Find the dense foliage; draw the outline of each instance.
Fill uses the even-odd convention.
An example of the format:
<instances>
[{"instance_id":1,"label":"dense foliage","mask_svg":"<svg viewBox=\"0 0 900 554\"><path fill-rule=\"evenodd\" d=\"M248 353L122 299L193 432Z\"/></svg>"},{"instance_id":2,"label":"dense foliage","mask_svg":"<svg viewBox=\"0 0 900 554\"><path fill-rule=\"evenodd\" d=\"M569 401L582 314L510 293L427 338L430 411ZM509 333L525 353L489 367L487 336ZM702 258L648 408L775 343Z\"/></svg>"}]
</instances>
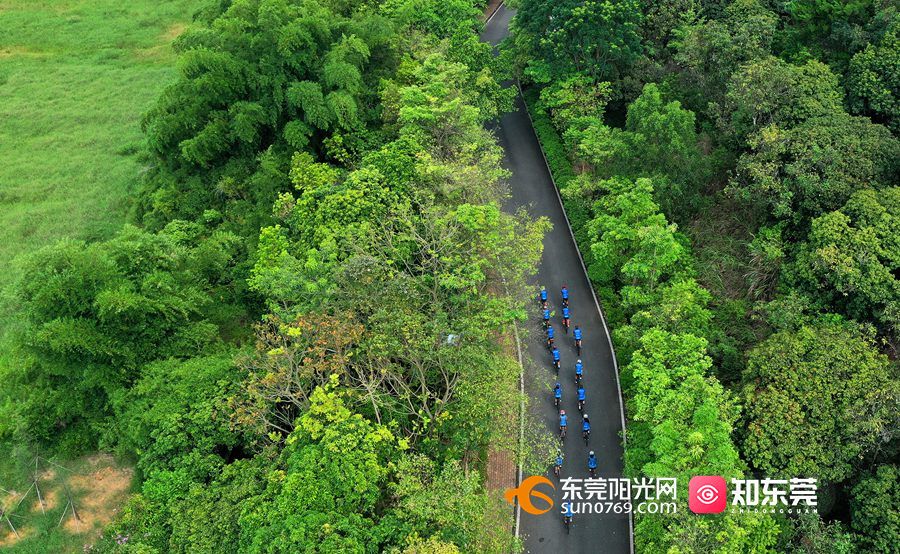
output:
<instances>
[{"instance_id":1,"label":"dense foliage","mask_svg":"<svg viewBox=\"0 0 900 554\"><path fill-rule=\"evenodd\" d=\"M537 130L565 202L591 278L606 306L623 372L629 435L626 470L632 475L721 475L813 476L821 480L819 515L698 518L636 516L636 547L652 552L851 552L890 552L900 540L884 506L896 489L898 387L897 266L896 187L900 173L900 143L896 136L896 7L883 2L793 2L778 4L756 1L607 3L584 15L581 3L520 0L508 49L519 68ZM588 58L595 44L606 44L607 56L596 64Z\"/></svg>"},{"instance_id":2,"label":"dense foliage","mask_svg":"<svg viewBox=\"0 0 900 554\"><path fill-rule=\"evenodd\" d=\"M496 339L524 314L525 281L536 269L546 222L500 211L506 192L501 148L484 124L510 107L512 96L489 46L478 41L480 5L469 1L236 0L210 4L176 43L181 73L143 120L153 164L144 181L135 222L106 243L62 242L24 261L15 293L26 325L15 345L25 367L2 382L3 392L23 401L4 405L0 437L67 455L107 447L135 460L140 478L136 493L93 550L139 552L506 552L516 548L508 513L483 486L488 448L516 453L516 419L496 418L496 403L518 406L517 363Z\"/></svg>"}]
</instances>

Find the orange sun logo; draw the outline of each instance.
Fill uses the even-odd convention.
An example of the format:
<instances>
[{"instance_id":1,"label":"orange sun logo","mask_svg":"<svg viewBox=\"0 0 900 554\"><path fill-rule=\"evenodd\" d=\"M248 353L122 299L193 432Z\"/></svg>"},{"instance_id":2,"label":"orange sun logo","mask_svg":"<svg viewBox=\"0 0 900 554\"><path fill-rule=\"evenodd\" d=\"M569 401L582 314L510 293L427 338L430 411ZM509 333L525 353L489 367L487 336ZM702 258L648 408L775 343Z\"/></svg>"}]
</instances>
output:
<instances>
[{"instance_id":1,"label":"orange sun logo","mask_svg":"<svg viewBox=\"0 0 900 554\"><path fill-rule=\"evenodd\" d=\"M555 485L547 478L543 476L530 476L522 481L518 487L505 490L504 497L509 504L515 505L516 499L524 511L530 514L537 515L543 514L552 509L554 502L549 496L542 492L532 489L541 484L546 484L555 490ZM532 502L532 498L537 498L547 502L547 508L538 508Z\"/></svg>"}]
</instances>

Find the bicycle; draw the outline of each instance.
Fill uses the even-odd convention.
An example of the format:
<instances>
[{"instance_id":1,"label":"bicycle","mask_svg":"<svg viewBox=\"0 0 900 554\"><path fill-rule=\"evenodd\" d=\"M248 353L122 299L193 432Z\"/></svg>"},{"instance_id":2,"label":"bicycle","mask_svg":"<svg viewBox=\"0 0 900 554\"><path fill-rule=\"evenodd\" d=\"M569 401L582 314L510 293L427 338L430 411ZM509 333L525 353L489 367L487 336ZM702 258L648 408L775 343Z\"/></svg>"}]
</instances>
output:
<instances>
[{"instance_id":1,"label":"bicycle","mask_svg":"<svg viewBox=\"0 0 900 554\"><path fill-rule=\"evenodd\" d=\"M566 515L564 516L563 517L563 522L565 526L566 530L566 532L568 535L573 524L573 520L572 516Z\"/></svg>"},{"instance_id":2,"label":"bicycle","mask_svg":"<svg viewBox=\"0 0 900 554\"><path fill-rule=\"evenodd\" d=\"M578 408L579 412L583 413L584 412L585 400L583 399L579 399L578 402Z\"/></svg>"},{"instance_id":3,"label":"bicycle","mask_svg":"<svg viewBox=\"0 0 900 554\"><path fill-rule=\"evenodd\" d=\"M567 430L567 426L561 424L560 429L560 439L564 439L566 438Z\"/></svg>"},{"instance_id":4,"label":"bicycle","mask_svg":"<svg viewBox=\"0 0 900 554\"><path fill-rule=\"evenodd\" d=\"M590 433L590 429L586 429L585 431L584 429L582 434L585 445L586 446L588 445L589 441Z\"/></svg>"},{"instance_id":5,"label":"bicycle","mask_svg":"<svg viewBox=\"0 0 900 554\"><path fill-rule=\"evenodd\" d=\"M577 355L580 356L582 352L582 340L580 339L576 339L575 342L576 347L577 351Z\"/></svg>"}]
</instances>

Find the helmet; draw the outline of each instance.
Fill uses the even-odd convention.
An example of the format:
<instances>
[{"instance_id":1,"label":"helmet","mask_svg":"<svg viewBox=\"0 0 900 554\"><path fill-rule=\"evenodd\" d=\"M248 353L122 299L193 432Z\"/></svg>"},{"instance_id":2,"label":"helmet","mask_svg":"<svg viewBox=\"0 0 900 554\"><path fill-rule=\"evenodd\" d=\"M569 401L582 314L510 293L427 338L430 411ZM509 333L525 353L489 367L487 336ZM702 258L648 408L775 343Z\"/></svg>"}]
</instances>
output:
<instances>
[{"instance_id":1,"label":"helmet","mask_svg":"<svg viewBox=\"0 0 900 554\"><path fill-rule=\"evenodd\" d=\"M583 414L583 419L587 420L588 418L588 414L584 413L586 414Z\"/></svg>"},{"instance_id":2,"label":"helmet","mask_svg":"<svg viewBox=\"0 0 900 554\"><path fill-rule=\"evenodd\" d=\"M565 410L560 410L560 415L564 415L566 414Z\"/></svg>"},{"instance_id":3,"label":"helmet","mask_svg":"<svg viewBox=\"0 0 900 554\"><path fill-rule=\"evenodd\" d=\"M579 358L577 361L577 363L581 363L583 361Z\"/></svg>"},{"instance_id":4,"label":"helmet","mask_svg":"<svg viewBox=\"0 0 900 554\"><path fill-rule=\"evenodd\" d=\"M559 381L558 380L555 384L556 387L560 387L561 386Z\"/></svg>"},{"instance_id":5,"label":"helmet","mask_svg":"<svg viewBox=\"0 0 900 554\"><path fill-rule=\"evenodd\" d=\"M590 451L589 455L592 456L594 456L594 451L592 451L594 450Z\"/></svg>"}]
</instances>

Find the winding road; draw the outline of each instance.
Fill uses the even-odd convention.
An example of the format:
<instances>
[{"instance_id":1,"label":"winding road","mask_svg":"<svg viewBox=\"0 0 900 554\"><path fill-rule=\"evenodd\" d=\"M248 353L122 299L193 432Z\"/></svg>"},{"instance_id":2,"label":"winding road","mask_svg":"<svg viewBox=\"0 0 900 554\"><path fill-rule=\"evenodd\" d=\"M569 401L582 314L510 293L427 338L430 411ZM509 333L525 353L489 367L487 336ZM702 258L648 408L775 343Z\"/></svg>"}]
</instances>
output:
<instances>
[{"instance_id":1,"label":"winding road","mask_svg":"<svg viewBox=\"0 0 900 554\"><path fill-rule=\"evenodd\" d=\"M492 127L505 151L505 166L513 173L510 180L512 196L505 209L512 211L525 206L534 217L548 217L554 228L545 236L543 257L534 285L545 285L557 315L552 323L557 332L562 364L563 407L570 415L569 435L564 444L563 477L587 478L587 451L594 450L599 459L599 477L622 477L623 455L622 441L624 422L614 354L602 314L593 294L553 182L520 95L513 110ZM527 553L628 553L633 551L631 521L627 515L600 514L576 515L571 533L567 535L558 511L562 496L557 486L554 509L542 515L531 515L523 511L518 529L524 540ZM556 377L548 353L542 341L543 333L537 320L529 323L530 331L526 340L525 389L530 401L529 410L546 425L548 434L558 432L558 416L553 404L552 387ZM582 327L584 350L581 357L585 367L586 411L591 417L592 432L588 448L582 442L574 379L574 366L577 356L571 334L564 335L559 313L560 289L565 283L571 292L572 323ZM487 21L481 39L495 45L508 35L508 25L515 12L503 6Z\"/></svg>"}]
</instances>

